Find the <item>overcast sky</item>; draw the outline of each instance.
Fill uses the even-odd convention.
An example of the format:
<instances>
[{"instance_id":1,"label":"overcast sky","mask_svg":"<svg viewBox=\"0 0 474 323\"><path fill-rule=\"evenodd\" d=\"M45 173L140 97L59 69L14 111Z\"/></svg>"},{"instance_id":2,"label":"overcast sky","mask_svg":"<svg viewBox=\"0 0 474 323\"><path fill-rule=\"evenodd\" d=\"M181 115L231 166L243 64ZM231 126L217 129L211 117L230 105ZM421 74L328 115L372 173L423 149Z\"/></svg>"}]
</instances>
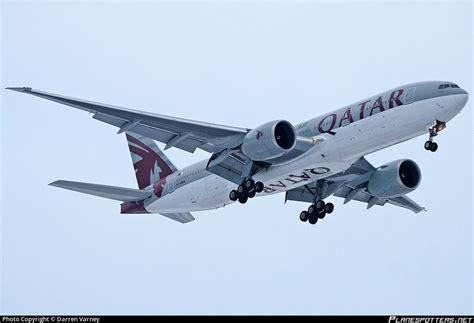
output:
<instances>
[{"instance_id":1,"label":"overcast sky","mask_svg":"<svg viewBox=\"0 0 474 323\"><path fill-rule=\"evenodd\" d=\"M472 98L464 109L436 139L440 148L434 154L423 149L427 135L367 156L375 166L400 158L415 159L424 174L420 187L408 195L429 210L419 215L390 205L366 210L365 204L329 197L336 211L314 226L299 221L298 214L309 204L289 201L285 206L283 193L213 211L193 213L197 220L185 226L158 215L119 215L119 203L47 186L53 180L64 179L134 187L136 183L124 135L117 135L114 127L93 120L87 113L18 93L2 90L2 287L2 313L100 313L104 314L255 313L349 314L354 313L473 313L472 247ZM14 1L2 3L2 86L27 86L64 95L197 120L249 128L279 118L297 123L405 83L427 80L450 80L472 93L472 9L470 3L230 3L121 3L25 3ZM173 149L166 151L179 168L210 156L204 152L188 153Z\"/></svg>"}]
</instances>

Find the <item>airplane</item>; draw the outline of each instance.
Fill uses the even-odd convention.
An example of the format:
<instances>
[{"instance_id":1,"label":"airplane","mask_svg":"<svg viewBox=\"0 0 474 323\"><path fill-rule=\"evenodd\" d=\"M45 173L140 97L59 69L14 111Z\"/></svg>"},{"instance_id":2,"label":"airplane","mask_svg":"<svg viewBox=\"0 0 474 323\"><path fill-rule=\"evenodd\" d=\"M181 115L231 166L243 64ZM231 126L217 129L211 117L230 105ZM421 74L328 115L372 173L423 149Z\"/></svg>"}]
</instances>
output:
<instances>
[{"instance_id":1,"label":"airplane","mask_svg":"<svg viewBox=\"0 0 474 323\"><path fill-rule=\"evenodd\" d=\"M452 82L440 81L424 81L400 86L295 125L285 120L274 120L252 129L219 125L129 109L43 92L27 87L13 87L7 89L35 96L92 113L92 118L118 127L118 133L125 133L139 189L61 180L49 184L53 186L122 202L121 214L158 213L175 221L186 223L195 219L191 212L216 209L238 201L244 205L251 198L285 192L285 202L289 200L311 203L299 216L301 221L314 224L334 211L334 204L323 201L331 195L344 198L344 204L353 200L367 203L367 208L389 204L407 209L416 213L427 210L405 195L419 187L421 179L420 167L411 159L398 159L375 168L365 159L365 155L425 134L429 136L423 148L434 153L439 147L433 139L464 107L468 100L468 92ZM211 157L179 170L158 147L154 140L165 144L164 150L174 147L192 153L198 148L210 153Z\"/></svg>"}]
</instances>

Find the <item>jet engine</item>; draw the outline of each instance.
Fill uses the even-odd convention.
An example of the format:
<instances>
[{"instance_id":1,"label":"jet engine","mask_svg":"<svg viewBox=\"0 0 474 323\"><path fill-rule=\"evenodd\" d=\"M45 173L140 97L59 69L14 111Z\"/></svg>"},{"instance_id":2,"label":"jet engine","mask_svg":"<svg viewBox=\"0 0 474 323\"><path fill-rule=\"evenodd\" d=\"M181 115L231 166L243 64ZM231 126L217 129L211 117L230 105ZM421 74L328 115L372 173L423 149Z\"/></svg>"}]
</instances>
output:
<instances>
[{"instance_id":1,"label":"jet engine","mask_svg":"<svg viewBox=\"0 0 474 323\"><path fill-rule=\"evenodd\" d=\"M266 123L250 131L244 138L241 148L243 153L251 159L257 161L264 161L279 157L291 151L295 147L297 134L293 126L290 122L283 120L278 120Z\"/></svg>"},{"instance_id":2,"label":"jet engine","mask_svg":"<svg viewBox=\"0 0 474 323\"><path fill-rule=\"evenodd\" d=\"M419 186L421 179L421 173L419 167L414 161L407 159L402 159L391 162L380 167L373 173L368 182L368 189L370 193L377 197L386 198L396 197L410 192L414 190Z\"/></svg>"}]
</instances>

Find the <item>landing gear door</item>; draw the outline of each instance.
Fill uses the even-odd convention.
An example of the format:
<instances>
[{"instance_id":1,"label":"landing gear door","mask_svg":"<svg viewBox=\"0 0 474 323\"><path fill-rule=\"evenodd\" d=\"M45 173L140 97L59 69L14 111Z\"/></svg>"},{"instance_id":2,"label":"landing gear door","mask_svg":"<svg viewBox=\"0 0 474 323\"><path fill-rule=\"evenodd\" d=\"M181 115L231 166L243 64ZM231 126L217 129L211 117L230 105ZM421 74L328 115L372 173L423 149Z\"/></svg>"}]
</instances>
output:
<instances>
[{"instance_id":1,"label":"landing gear door","mask_svg":"<svg viewBox=\"0 0 474 323\"><path fill-rule=\"evenodd\" d=\"M404 104L410 104L414 102L415 100L415 93L416 87L411 87L406 90Z\"/></svg>"}]
</instances>

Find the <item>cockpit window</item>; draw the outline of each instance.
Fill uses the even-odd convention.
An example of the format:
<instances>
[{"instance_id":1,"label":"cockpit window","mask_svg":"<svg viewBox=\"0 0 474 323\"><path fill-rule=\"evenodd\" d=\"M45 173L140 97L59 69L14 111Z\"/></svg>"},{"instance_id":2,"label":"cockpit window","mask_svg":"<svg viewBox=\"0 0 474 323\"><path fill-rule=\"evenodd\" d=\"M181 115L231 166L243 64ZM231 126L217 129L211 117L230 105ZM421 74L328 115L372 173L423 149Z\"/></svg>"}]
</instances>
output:
<instances>
[{"instance_id":1,"label":"cockpit window","mask_svg":"<svg viewBox=\"0 0 474 323\"><path fill-rule=\"evenodd\" d=\"M452 87L450 88L459 88L459 86L455 84L443 84L439 85L438 89L443 89Z\"/></svg>"}]
</instances>

